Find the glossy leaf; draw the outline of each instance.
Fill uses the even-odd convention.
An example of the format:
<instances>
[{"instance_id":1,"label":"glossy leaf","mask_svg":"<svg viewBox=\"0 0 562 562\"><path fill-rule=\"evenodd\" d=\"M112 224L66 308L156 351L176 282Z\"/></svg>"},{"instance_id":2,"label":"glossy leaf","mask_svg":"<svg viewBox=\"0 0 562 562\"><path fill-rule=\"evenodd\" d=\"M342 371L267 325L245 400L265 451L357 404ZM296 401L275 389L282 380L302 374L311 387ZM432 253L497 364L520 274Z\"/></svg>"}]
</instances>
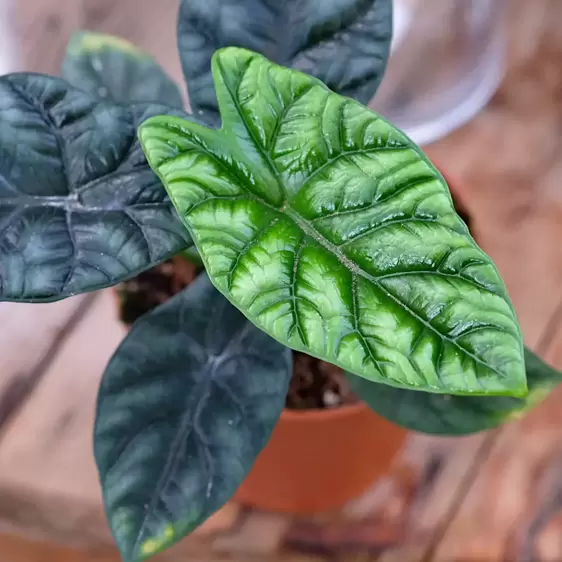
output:
<instances>
[{"instance_id":1,"label":"glossy leaf","mask_svg":"<svg viewBox=\"0 0 562 562\"><path fill-rule=\"evenodd\" d=\"M347 374L351 389L376 412L386 418L406 428L425 433L445 435L461 435L474 433L495 427L523 415L547 396L553 388L562 382L562 374L547 365L527 348L525 354L526 371L529 393L525 398L501 397L477 397L442 395L394 388L389 386L373 383L363 378Z\"/></svg>"},{"instance_id":2,"label":"glossy leaf","mask_svg":"<svg viewBox=\"0 0 562 562\"><path fill-rule=\"evenodd\" d=\"M402 387L457 394L526 394L521 334L504 286L491 260L477 247L455 211L444 179L418 148L401 132L359 103L330 92L322 83L304 74L274 65L258 54L230 47L215 54L213 65L223 124L221 131L210 130L188 121L164 116L149 120L140 128L140 138L152 168L159 174L191 233L214 284L259 327L289 347L319 357L369 379Z\"/></svg>"},{"instance_id":3,"label":"glossy leaf","mask_svg":"<svg viewBox=\"0 0 562 562\"><path fill-rule=\"evenodd\" d=\"M137 102L155 102L181 109L184 105L178 87L159 64L150 56L138 49L131 43L121 38L94 32L80 32L73 36L68 46L62 69L62 76L73 85L84 90L101 99L124 103Z\"/></svg>"},{"instance_id":4,"label":"glossy leaf","mask_svg":"<svg viewBox=\"0 0 562 562\"><path fill-rule=\"evenodd\" d=\"M112 358L102 379L95 430L95 454L101 479L106 510L113 532L125 561L143 560L173 544L200 524L231 497L251 467L257 455L266 443L283 407L291 371L291 353L254 326L216 291L206 276L202 275L187 289L139 320Z\"/></svg>"},{"instance_id":5,"label":"glossy leaf","mask_svg":"<svg viewBox=\"0 0 562 562\"><path fill-rule=\"evenodd\" d=\"M136 134L136 127L149 116L171 111L166 106L139 104L128 107L102 102L56 78L33 74L13 74L0 78L0 300L51 300L115 284L167 258L189 245L190 238L177 216L161 183L147 164Z\"/></svg>"},{"instance_id":6,"label":"glossy leaf","mask_svg":"<svg viewBox=\"0 0 562 562\"><path fill-rule=\"evenodd\" d=\"M191 107L196 111L203 110L218 111L211 72L211 58L216 49L229 46L243 47L261 53L276 63L301 70L319 78L336 92L366 103L372 98L383 76L389 52L392 32L392 0L183 0L178 21L178 41L181 60L188 87Z\"/></svg>"}]
</instances>

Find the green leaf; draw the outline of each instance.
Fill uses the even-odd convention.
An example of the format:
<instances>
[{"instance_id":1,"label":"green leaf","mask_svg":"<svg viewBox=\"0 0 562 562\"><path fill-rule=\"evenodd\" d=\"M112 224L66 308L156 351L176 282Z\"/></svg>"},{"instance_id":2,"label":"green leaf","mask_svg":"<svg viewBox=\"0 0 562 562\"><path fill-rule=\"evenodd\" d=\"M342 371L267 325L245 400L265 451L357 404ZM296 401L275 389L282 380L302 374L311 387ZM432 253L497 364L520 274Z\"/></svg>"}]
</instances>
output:
<instances>
[{"instance_id":1,"label":"green leaf","mask_svg":"<svg viewBox=\"0 0 562 562\"><path fill-rule=\"evenodd\" d=\"M548 366L530 350L525 349L525 360L529 394L523 398L501 397L477 397L442 395L394 388L389 386L373 383L363 378L348 374L348 380L353 391L376 412L389 420L409 429L426 433L445 435L461 435L474 433L492 428L523 415L547 396L553 388L562 382L562 374Z\"/></svg>"},{"instance_id":2,"label":"green leaf","mask_svg":"<svg viewBox=\"0 0 562 562\"><path fill-rule=\"evenodd\" d=\"M113 533L126 562L143 560L175 543L204 521L233 495L267 441L284 405L291 371L291 353L252 325L214 289L206 276L202 275L187 289L139 320L114 355L104 375L100 391L95 429L95 454L101 479L106 510Z\"/></svg>"},{"instance_id":3,"label":"green leaf","mask_svg":"<svg viewBox=\"0 0 562 562\"><path fill-rule=\"evenodd\" d=\"M99 99L128 104L132 102L158 102L173 108L183 109L184 105L180 91L175 83L152 57L139 49L133 44L122 38L97 32L83 31L74 34L69 42L62 67L62 75L72 85L88 92ZM194 263L202 262L195 248L192 244L185 252ZM201 111L198 117L215 126L214 116Z\"/></svg>"},{"instance_id":4,"label":"green leaf","mask_svg":"<svg viewBox=\"0 0 562 562\"><path fill-rule=\"evenodd\" d=\"M318 77L336 92L353 98L365 104L372 98L383 76L389 52L392 33L392 0L182 0L178 22L178 45L184 73L188 85L190 104L194 111L205 110L217 113L217 104L211 72L211 58L216 49L231 46L242 47L259 52L278 64L298 69Z\"/></svg>"},{"instance_id":5,"label":"green leaf","mask_svg":"<svg viewBox=\"0 0 562 562\"><path fill-rule=\"evenodd\" d=\"M136 134L137 125L151 115L167 112L182 113L162 105L137 104L128 107L102 102L56 78L33 74L13 74L0 78L0 300L54 300L77 293L102 288L131 277L180 251L190 244L190 238L177 216L161 183L147 164Z\"/></svg>"},{"instance_id":6,"label":"green leaf","mask_svg":"<svg viewBox=\"0 0 562 562\"><path fill-rule=\"evenodd\" d=\"M521 334L504 286L492 261L477 247L454 209L445 181L416 145L382 118L356 102L333 93L314 78L273 64L257 54L231 47L215 54L213 68L223 123L221 131L211 130L185 120L163 116L149 120L140 128L140 138L152 168L159 174L191 233L213 283L260 328L288 346L341 366L346 370L369 379L401 387L456 394L526 394Z\"/></svg>"},{"instance_id":7,"label":"green leaf","mask_svg":"<svg viewBox=\"0 0 562 562\"><path fill-rule=\"evenodd\" d=\"M62 67L62 75L71 84L88 92L97 98L121 103L140 102L156 102L180 109L184 107L181 95L177 86L164 70L152 57L136 48L133 44L121 38L100 33L84 31L74 35L69 43Z\"/></svg>"}]
</instances>

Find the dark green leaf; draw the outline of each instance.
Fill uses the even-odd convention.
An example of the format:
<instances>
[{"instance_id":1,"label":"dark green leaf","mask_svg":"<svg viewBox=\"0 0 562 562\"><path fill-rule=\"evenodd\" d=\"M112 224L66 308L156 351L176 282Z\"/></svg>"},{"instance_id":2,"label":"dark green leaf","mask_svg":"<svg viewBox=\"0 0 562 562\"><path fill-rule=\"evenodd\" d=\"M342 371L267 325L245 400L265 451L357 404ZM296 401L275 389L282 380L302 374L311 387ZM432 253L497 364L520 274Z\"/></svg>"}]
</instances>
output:
<instances>
[{"instance_id":1,"label":"dark green leaf","mask_svg":"<svg viewBox=\"0 0 562 562\"><path fill-rule=\"evenodd\" d=\"M86 91L98 98L124 103L137 102L155 102L181 109L184 105L178 88L172 79L168 77L164 70L152 57L136 48L133 44L121 38L94 32L80 32L73 36L68 46L62 69L62 76L73 85Z\"/></svg>"},{"instance_id":2,"label":"dark green leaf","mask_svg":"<svg viewBox=\"0 0 562 562\"><path fill-rule=\"evenodd\" d=\"M326 360L369 379L401 387L456 394L526 394L521 334L504 286L492 261L477 247L455 211L444 179L416 146L397 129L355 101L334 94L313 77L274 65L259 55L231 47L215 54L213 68L223 123L220 132L187 121L164 116L151 119L142 126L139 134L150 163L163 181L191 233L214 284L259 327L288 346Z\"/></svg>"},{"instance_id":3,"label":"dark green leaf","mask_svg":"<svg viewBox=\"0 0 562 562\"><path fill-rule=\"evenodd\" d=\"M123 38L96 32L83 31L74 34L68 46L62 69L62 75L68 82L100 99L128 104L134 102L158 102L174 108L183 108L184 104L178 87L159 64L149 55L140 50L133 44ZM194 246L190 246L185 252L189 260L200 264L201 260ZM215 125L211 115L201 112L199 117L205 119L207 123Z\"/></svg>"},{"instance_id":4,"label":"dark green leaf","mask_svg":"<svg viewBox=\"0 0 562 562\"><path fill-rule=\"evenodd\" d=\"M184 249L191 240L175 212L161 183L147 164L136 134L137 125L153 114L171 111L166 106L139 104L128 107L102 102L56 78L32 74L14 74L0 78L0 300L54 300L77 293L105 287L126 279Z\"/></svg>"},{"instance_id":5,"label":"dark green leaf","mask_svg":"<svg viewBox=\"0 0 562 562\"><path fill-rule=\"evenodd\" d=\"M392 33L392 0L183 0L178 21L178 41L181 60L190 96L190 103L195 112L202 110L218 111L211 71L211 58L216 49L229 46L243 47L261 53L276 63L301 70L319 78L336 92L366 103L372 98L385 70Z\"/></svg>"},{"instance_id":6,"label":"dark green leaf","mask_svg":"<svg viewBox=\"0 0 562 562\"><path fill-rule=\"evenodd\" d=\"M547 396L553 388L562 382L562 374L547 365L527 348L525 358L529 394L523 398L501 397L474 397L443 395L393 388L387 385L373 383L363 378L348 374L348 379L353 391L376 412L386 418L406 428L426 433L446 435L460 435L473 433L492 428L510 420L521 416Z\"/></svg>"},{"instance_id":7,"label":"dark green leaf","mask_svg":"<svg viewBox=\"0 0 562 562\"><path fill-rule=\"evenodd\" d=\"M95 454L101 478L106 509L113 532L126 562L142 560L176 542L205 520L231 497L251 467L257 455L266 443L283 407L291 370L291 353L251 324L214 289L206 276L202 275L187 289L137 322L110 362L101 385L95 431Z\"/></svg>"}]
</instances>

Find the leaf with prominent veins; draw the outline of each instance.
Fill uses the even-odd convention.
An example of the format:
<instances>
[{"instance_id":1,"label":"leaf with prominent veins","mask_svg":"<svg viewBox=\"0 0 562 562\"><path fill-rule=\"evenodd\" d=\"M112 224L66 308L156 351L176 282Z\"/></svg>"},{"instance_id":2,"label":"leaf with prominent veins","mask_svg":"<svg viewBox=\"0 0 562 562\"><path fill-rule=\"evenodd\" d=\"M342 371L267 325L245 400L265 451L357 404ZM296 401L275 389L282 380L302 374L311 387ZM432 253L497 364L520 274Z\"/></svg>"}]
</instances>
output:
<instances>
[{"instance_id":1,"label":"leaf with prominent veins","mask_svg":"<svg viewBox=\"0 0 562 562\"><path fill-rule=\"evenodd\" d=\"M211 57L217 49L230 46L248 48L263 54L276 63L310 73L323 81L335 91L367 104L373 96L384 74L390 48L392 32L392 0L182 0L178 20L178 49L189 91L190 105L197 114L201 109L212 114L218 112L211 71Z\"/></svg>"},{"instance_id":2,"label":"leaf with prominent veins","mask_svg":"<svg viewBox=\"0 0 562 562\"><path fill-rule=\"evenodd\" d=\"M392 125L355 101L334 94L317 79L276 65L257 54L233 47L215 53L213 70L223 125L219 132L182 119L164 116L148 120L140 129L140 138L150 164L163 181L180 215L188 226L214 285L259 327L288 346L326 360L362 377L400 387L455 394L525 395L526 389L521 332L501 278L491 260L477 247L454 209L445 181L416 145Z\"/></svg>"},{"instance_id":3,"label":"leaf with prominent veins","mask_svg":"<svg viewBox=\"0 0 562 562\"><path fill-rule=\"evenodd\" d=\"M173 112L178 116L184 113L164 105L143 103L126 106L101 101L57 78L35 74L13 74L0 78L0 300L47 301L116 284L160 262L190 245L190 237L176 214L160 181L148 165L137 138L136 127L151 115Z\"/></svg>"},{"instance_id":4,"label":"leaf with prominent veins","mask_svg":"<svg viewBox=\"0 0 562 562\"><path fill-rule=\"evenodd\" d=\"M214 288L204 274L186 289L138 320L113 356L105 372L100 389L94 436L94 446L108 519L125 562L136 562L144 560L174 544L199 525L230 499L248 473L258 454L266 444L283 408L292 369L291 352L254 326Z\"/></svg>"}]
</instances>

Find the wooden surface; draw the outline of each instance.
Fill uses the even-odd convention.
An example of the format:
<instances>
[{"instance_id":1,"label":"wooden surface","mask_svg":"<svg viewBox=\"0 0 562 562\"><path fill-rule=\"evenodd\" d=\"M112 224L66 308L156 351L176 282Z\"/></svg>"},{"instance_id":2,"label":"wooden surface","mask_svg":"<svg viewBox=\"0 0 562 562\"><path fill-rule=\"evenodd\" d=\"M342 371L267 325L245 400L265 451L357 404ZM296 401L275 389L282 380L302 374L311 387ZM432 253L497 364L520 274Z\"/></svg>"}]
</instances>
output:
<instances>
[{"instance_id":1,"label":"wooden surface","mask_svg":"<svg viewBox=\"0 0 562 562\"><path fill-rule=\"evenodd\" d=\"M230 503L195 534L159 559L213 562L224 560L276 562L429 562L512 562L554 562L562 559L562 389L523 419L488 433L460 439L441 439L413 434L389 475L375 483L371 490L336 514L300 519L246 510ZM0 529L32 539L45 539L60 545L73 545L84 551L79 559L61 547L40 545L33 551L27 542L0 537L0 561L85 562L117 560L103 516L91 448L93 406L103 366L124 334L115 317L111 296L106 292L48 305L0 305ZM525 341L547 360L562 367L562 0L511 0L509 68L501 88L487 108L468 125L428 149L429 154L465 192L468 206L475 215L478 240L495 260L506 281L524 331ZM13 22L2 36L1 50L9 39L12 59L2 61L2 68L56 72L63 46L73 29L85 27L121 34L153 53L179 81L180 77L173 29L177 0L127 0L0 0L0 16Z\"/></svg>"}]
</instances>

